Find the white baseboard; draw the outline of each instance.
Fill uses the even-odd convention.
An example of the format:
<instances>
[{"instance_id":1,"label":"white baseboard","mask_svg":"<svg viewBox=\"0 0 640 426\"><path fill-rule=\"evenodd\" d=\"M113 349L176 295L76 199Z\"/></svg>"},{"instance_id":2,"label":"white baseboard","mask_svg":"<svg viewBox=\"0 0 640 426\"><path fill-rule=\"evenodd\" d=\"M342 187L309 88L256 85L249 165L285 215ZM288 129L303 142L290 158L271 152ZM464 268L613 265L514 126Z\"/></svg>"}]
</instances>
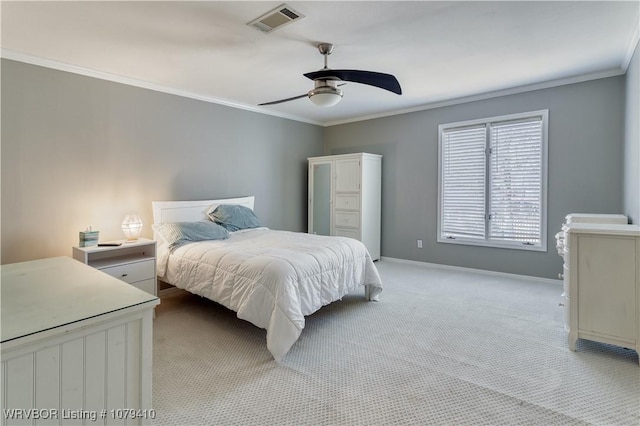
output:
<instances>
[{"instance_id":1,"label":"white baseboard","mask_svg":"<svg viewBox=\"0 0 640 426\"><path fill-rule=\"evenodd\" d=\"M388 257L382 256L380 260L382 261L386 261L409 264L417 266L430 267L434 268L470 272L493 276L517 278L546 283L562 286L563 282L562 280L537 277L532 276L508 273L493 271L472 268L449 265L438 264L419 261L410 260Z\"/></svg>"}]
</instances>

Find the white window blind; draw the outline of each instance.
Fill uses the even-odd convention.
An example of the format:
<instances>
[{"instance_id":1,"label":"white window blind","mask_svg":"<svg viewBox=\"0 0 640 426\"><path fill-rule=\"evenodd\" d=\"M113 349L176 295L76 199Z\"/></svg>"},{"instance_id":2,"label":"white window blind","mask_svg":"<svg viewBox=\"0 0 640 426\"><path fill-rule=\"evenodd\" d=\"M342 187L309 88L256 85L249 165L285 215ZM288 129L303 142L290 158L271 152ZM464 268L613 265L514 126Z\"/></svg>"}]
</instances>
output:
<instances>
[{"instance_id":1,"label":"white window blind","mask_svg":"<svg viewBox=\"0 0 640 426\"><path fill-rule=\"evenodd\" d=\"M536 245L541 243L542 211L542 120L538 118L527 121L499 123L491 126L490 145L490 195L489 238L493 239L513 241Z\"/></svg>"},{"instance_id":2,"label":"white window blind","mask_svg":"<svg viewBox=\"0 0 640 426\"><path fill-rule=\"evenodd\" d=\"M443 235L448 238L463 237L485 239L485 186L486 172L485 161L486 139L486 126L446 130L442 136L442 186L445 195L442 200L442 213Z\"/></svg>"},{"instance_id":3,"label":"white window blind","mask_svg":"<svg viewBox=\"0 0 640 426\"><path fill-rule=\"evenodd\" d=\"M542 250L546 250L545 226L546 214L546 131L547 111L534 112L459 123L440 125L440 172L439 241L467 244Z\"/></svg>"}]
</instances>

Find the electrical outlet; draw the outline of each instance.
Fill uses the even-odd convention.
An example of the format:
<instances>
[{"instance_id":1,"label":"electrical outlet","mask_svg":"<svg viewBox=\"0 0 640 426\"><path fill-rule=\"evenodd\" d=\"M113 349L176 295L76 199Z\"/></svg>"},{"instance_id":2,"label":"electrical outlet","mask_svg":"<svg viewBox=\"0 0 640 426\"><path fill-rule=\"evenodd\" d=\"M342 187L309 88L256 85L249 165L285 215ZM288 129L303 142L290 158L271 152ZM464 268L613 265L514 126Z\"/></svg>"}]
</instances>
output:
<instances>
[{"instance_id":1,"label":"electrical outlet","mask_svg":"<svg viewBox=\"0 0 640 426\"><path fill-rule=\"evenodd\" d=\"M417 242L417 248L421 248L419 249L423 248L423 241L420 239L418 239Z\"/></svg>"}]
</instances>

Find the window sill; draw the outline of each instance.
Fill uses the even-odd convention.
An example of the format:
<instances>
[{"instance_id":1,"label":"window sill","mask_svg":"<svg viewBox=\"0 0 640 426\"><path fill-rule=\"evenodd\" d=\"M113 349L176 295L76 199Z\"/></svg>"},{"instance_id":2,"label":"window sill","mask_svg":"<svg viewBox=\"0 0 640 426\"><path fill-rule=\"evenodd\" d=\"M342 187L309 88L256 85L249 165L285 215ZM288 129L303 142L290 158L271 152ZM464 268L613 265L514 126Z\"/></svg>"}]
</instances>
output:
<instances>
[{"instance_id":1,"label":"window sill","mask_svg":"<svg viewBox=\"0 0 640 426\"><path fill-rule=\"evenodd\" d=\"M527 245L515 242L496 242L484 240L477 240L461 238L445 238L439 237L437 240L438 243L464 245L484 247L495 248L510 249L532 251L543 252L547 252L546 242L539 245Z\"/></svg>"}]
</instances>

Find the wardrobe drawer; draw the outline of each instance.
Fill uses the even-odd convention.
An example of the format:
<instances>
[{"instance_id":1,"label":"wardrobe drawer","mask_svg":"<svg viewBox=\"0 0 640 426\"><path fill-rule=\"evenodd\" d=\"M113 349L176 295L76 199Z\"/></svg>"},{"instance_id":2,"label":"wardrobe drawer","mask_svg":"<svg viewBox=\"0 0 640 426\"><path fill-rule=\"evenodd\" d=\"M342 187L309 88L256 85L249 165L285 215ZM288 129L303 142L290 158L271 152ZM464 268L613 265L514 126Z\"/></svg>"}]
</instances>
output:
<instances>
[{"instance_id":1,"label":"wardrobe drawer","mask_svg":"<svg viewBox=\"0 0 640 426\"><path fill-rule=\"evenodd\" d=\"M342 228L335 228L334 231L333 235L336 236L347 237L352 238L358 240L360 240L360 233L358 229Z\"/></svg>"},{"instance_id":2,"label":"wardrobe drawer","mask_svg":"<svg viewBox=\"0 0 640 426\"><path fill-rule=\"evenodd\" d=\"M359 194L350 194L346 195L336 195L335 200L335 208L339 210L359 210L360 204Z\"/></svg>"},{"instance_id":3,"label":"wardrobe drawer","mask_svg":"<svg viewBox=\"0 0 640 426\"><path fill-rule=\"evenodd\" d=\"M340 227L359 228L360 225L359 220L359 212L355 212L335 211L334 223L336 227Z\"/></svg>"},{"instance_id":4,"label":"wardrobe drawer","mask_svg":"<svg viewBox=\"0 0 640 426\"><path fill-rule=\"evenodd\" d=\"M131 263L117 266L102 268L100 270L112 276L128 283L133 283L139 281L150 279L155 279L155 261L153 259L144 261Z\"/></svg>"}]
</instances>

